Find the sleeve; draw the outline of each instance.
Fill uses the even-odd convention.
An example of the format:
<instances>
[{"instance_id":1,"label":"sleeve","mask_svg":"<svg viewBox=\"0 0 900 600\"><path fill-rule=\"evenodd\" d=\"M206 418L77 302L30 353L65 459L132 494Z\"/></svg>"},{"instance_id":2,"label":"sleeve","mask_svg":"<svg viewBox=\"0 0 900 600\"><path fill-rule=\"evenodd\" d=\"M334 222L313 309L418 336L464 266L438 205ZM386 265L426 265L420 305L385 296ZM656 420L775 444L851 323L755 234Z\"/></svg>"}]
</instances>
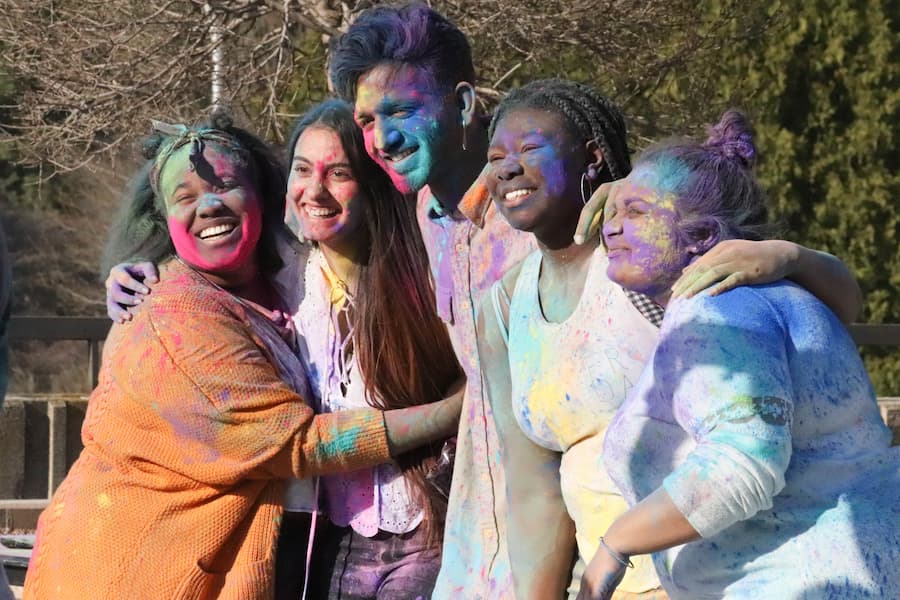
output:
<instances>
[{"instance_id":1,"label":"sleeve","mask_svg":"<svg viewBox=\"0 0 900 600\"><path fill-rule=\"evenodd\" d=\"M153 365L142 360L140 374L132 373L137 385L153 391L155 412L164 419L177 437L178 454L172 462L189 477L212 484L228 484L243 478L279 478L300 477L359 469L383 463L390 459L382 411L366 408L316 416L306 402L284 382L249 333L246 325L227 310L192 312L158 310L151 312L147 342L156 345L160 352Z\"/></svg>"},{"instance_id":2,"label":"sleeve","mask_svg":"<svg viewBox=\"0 0 900 600\"><path fill-rule=\"evenodd\" d=\"M734 524L772 506L772 499L785 485L784 475L791 457L791 421L793 410L792 390L786 351L786 330L773 307L753 288L740 288L717 297L701 296L678 303L664 326L654 360L655 384L672 391L672 407L676 420L694 439L696 447L664 481L663 486L678 508L702 537L709 537Z\"/></svg>"}]
</instances>

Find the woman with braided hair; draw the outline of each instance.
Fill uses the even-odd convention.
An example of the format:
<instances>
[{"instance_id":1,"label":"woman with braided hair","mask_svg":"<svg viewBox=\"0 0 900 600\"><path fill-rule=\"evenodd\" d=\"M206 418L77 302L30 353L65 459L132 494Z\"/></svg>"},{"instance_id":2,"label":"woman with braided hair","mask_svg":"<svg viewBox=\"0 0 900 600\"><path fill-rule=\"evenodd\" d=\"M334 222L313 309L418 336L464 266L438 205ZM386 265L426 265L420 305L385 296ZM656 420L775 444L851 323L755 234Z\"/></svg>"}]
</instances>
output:
<instances>
[{"instance_id":1,"label":"woman with braided hair","mask_svg":"<svg viewBox=\"0 0 900 600\"><path fill-rule=\"evenodd\" d=\"M389 462L391 458L454 434L458 423L461 393L424 406L388 410L367 406L314 415L306 374L296 354L297 336L286 314L288 288L296 282L296 272L286 281L277 272L302 265L299 255L283 249L291 235L283 224L285 175L278 161L262 141L217 114L209 124L197 127L156 123L157 134L145 145L148 161L133 180L110 249L110 262L137 257L160 265L158 284L133 312L130 325L114 324L105 344L99 382L90 399L82 433L84 449L41 517L25 588L25 598L106 599L271 600L276 544L287 480L362 469ZM315 501L310 484L294 499L311 510Z\"/></svg>"},{"instance_id":2,"label":"woman with braided hair","mask_svg":"<svg viewBox=\"0 0 900 600\"><path fill-rule=\"evenodd\" d=\"M583 207L597 187L628 175L630 168L624 119L618 109L589 86L556 79L536 81L510 93L498 107L490 127L491 138L484 181L494 203L514 228L533 233L539 248L497 282L479 316L479 356L501 442L501 456L507 473L508 541L513 578L519 598L559 597L569 575L574 537L582 561L610 551L599 537L628 506L604 468L602 445L606 428L652 354L662 316L662 307L645 295L624 290L606 277L608 258L597 237L590 236L582 246L572 241ZM812 253L821 264L835 264L837 259L775 240L751 242L741 267L760 281L782 276L771 265L780 265L790 273L808 270L800 260L781 260L786 244L802 257ZM636 559L614 598L665 598L649 558ZM710 285L716 278L700 277L699 284ZM735 281L720 271L727 288Z\"/></svg>"},{"instance_id":3,"label":"woman with braided hair","mask_svg":"<svg viewBox=\"0 0 900 600\"><path fill-rule=\"evenodd\" d=\"M483 309L484 329L499 330L502 336L484 336L481 357L502 444L501 453L507 473L510 560L519 598L558 597L569 571L573 520L579 554L587 560L596 552L598 538L613 519L627 509L624 501L604 473L600 448L606 426L651 353L656 340L652 302L629 296L605 277L606 257L596 244L575 245L572 238L584 201L598 184L627 176L630 166L624 119L618 109L590 87L565 80L536 81L512 92L499 106L490 127L491 140L485 184L496 205L513 227L533 233L540 247L492 288L492 305ZM639 563L622 588L642 598L664 598L649 559ZM549 499L566 510L558 528L540 516L535 505L547 503ZM547 552L531 577L528 546ZM535 470L556 480L553 488L531 474ZM550 535L535 536L535 517Z\"/></svg>"},{"instance_id":4,"label":"woman with braided hair","mask_svg":"<svg viewBox=\"0 0 900 600\"><path fill-rule=\"evenodd\" d=\"M671 298L671 286L685 268L724 239L758 240L767 232L766 198L752 170L756 155L752 133L742 113L726 111L704 144L676 139L644 152L629 177L610 186L603 227L610 279L666 305L659 344L641 376L607 429L603 463L632 508L611 522L584 576L581 599L608 600L633 557L652 552L656 570L670 598L692 600L763 598L842 600L900 597L900 448L891 446L891 433L880 416L871 384L852 340L833 312L806 290L783 278L763 285L742 286L720 295L703 293L690 298Z\"/></svg>"}]
</instances>

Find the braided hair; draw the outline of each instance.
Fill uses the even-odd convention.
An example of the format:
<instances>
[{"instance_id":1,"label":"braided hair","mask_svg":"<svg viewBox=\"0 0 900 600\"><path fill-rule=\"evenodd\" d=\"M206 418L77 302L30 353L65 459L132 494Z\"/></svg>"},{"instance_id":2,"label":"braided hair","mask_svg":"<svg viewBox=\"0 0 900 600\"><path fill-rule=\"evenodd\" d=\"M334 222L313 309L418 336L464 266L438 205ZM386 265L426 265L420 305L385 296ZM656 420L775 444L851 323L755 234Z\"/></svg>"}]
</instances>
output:
<instances>
[{"instance_id":1,"label":"braided hair","mask_svg":"<svg viewBox=\"0 0 900 600\"><path fill-rule=\"evenodd\" d=\"M489 128L489 137L493 137L497 125L506 113L517 108L534 108L548 110L561 115L575 136L586 141L593 140L598 144L604 158L595 183L602 183L626 177L631 169L625 121L621 112L610 100L602 96L592 87L565 79L555 78L533 81L509 93L497 107Z\"/></svg>"}]
</instances>

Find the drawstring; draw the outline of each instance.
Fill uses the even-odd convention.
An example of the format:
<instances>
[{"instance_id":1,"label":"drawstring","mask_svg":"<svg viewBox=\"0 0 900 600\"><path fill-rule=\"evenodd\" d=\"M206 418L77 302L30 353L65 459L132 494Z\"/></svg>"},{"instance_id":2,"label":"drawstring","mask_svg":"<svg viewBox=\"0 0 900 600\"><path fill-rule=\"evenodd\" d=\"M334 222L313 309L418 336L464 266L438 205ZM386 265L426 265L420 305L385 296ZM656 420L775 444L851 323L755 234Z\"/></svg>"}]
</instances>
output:
<instances>
[{"instance_id":1,"label":"drawstring","mask_svg":"<svg viewBox=\"0 0 900 600\"><path fill-rule=\"evenodd\" d=\"M308 587L315 535L317 522L319 493L319 482L320 478L316 476L315 481L314 496L316 499L316 508L312 511L311 520L311 526L308 540L303 588L301 600L306 600L308 591Z\"/></svg>"}]
</instances>

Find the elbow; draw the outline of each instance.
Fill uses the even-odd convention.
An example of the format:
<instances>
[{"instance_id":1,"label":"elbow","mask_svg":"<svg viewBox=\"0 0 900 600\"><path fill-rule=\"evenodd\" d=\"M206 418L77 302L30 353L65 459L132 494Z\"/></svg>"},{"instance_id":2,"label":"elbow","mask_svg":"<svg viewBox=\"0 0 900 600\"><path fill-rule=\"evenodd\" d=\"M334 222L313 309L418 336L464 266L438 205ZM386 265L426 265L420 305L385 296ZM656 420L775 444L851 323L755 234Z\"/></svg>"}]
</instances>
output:
<instances>
[{"instance_id":1,"label":"elbow","mask_svg":"<svg viewBox=\"0 0 900 600\"><path fill-rule=\"evenodd\" d=\"M733 524L751 518L759 512L773 507L773 498L781 492L785 486L784 474L790 458L790 448L775 447L763 440L758 440L760 446L765 445L766 458L762 459L731 446L705 447L665 480L664 486L675 504L701 537L706 538L712 537Z\"/></svg>"}]
</instances>

